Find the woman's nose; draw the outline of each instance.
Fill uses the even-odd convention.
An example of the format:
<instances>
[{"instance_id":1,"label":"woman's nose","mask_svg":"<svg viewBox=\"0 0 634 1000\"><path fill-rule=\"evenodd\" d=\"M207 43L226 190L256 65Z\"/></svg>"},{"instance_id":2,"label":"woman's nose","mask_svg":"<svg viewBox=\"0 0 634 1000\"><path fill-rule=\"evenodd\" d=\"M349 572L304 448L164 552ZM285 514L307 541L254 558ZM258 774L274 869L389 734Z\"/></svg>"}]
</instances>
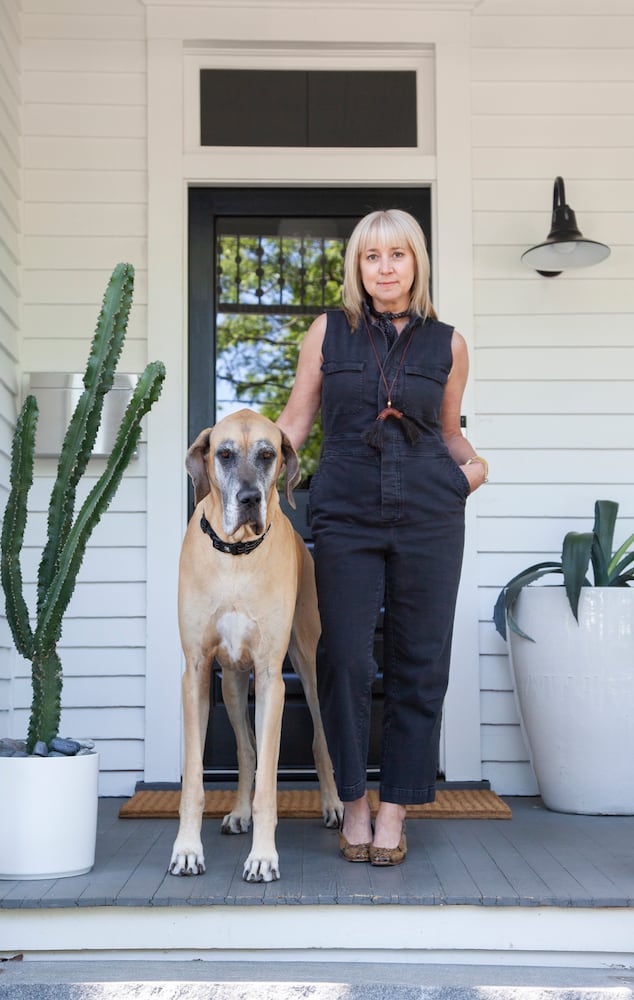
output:
<instances>
[{"instance_id":1,"label":"woman's nose","mask_svg":"<svg viewBox=\"0 0 634 1000\"><path fill-rule=\"evenodd\" d=\"M392 268L392 262L390 258L382 258L380 264L381 271L385 273L389 272Z\"/></svg>"}]
</instances>

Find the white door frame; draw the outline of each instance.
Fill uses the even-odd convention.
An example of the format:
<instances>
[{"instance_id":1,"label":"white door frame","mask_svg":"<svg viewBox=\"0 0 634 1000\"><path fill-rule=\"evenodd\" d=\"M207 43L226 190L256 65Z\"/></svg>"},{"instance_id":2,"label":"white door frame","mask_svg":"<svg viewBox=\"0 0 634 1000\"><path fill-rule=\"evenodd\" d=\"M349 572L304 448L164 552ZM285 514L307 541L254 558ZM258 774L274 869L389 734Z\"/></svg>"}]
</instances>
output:
<instances>
[{"instance_id":1,"label":"white door frame","mask_svg":"<svg viewBox=\"0 0 634 1000\"><path fill-rule=\"evenodd\" d=\"M180 680L183 665L175 613L178 561L186 513L186 480L183 461L187 442L187 190L190 185L404 185L431 184L435 275L434 299L442 317L454 324L471 344L473 327L470 137L470 12L475 0L443 0L400 0L400 16L386 23L385 5L374 0L339 0L334 4L289 0L274 7L261 0L244 0L207 0L200 2L144 0L147 9L148 93L148 355L166 363L167 377L161 402L148 417L148 559L145 781L180 781L181 771L181 729ZM424 93L419 91L421 114L431 87L431 109L420 123L424 147L415 150L201 149L196 139L196 79L200 59L209 65L344 68L417 66ZM455 634L451 678L444 711L444 763L448 780L481 779L475 514L473 504L467 514L467 538ZM469 385L462 409L473 427L473 388ZM432 128L424 127L431 113Z\"/></svg>"}]
</instances>

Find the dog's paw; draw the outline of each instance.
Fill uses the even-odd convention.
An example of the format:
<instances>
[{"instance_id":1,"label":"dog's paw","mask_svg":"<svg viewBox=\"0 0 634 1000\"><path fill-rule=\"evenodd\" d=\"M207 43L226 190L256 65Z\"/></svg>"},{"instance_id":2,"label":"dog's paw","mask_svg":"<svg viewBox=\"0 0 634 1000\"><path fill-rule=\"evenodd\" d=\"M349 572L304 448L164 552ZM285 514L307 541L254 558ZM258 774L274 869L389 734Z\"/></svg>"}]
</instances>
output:
<instances>
[{"instance_id":1,"label":"dog's paw","mask_svg":"<svg viewBox=\"0 0 634 1000\"><path fill-rule=\"evenodd\" d=\"M270 858L257 858L249 855L245 861L243 873L243 879L248 882L271 882L280 879L279 859L276 853Z\"/></svg>"},{"instance_id":2,"label":"dog's paw","mask_svg":"<svg viewBox=\"0 0 634 1000\"><path fill-rule=\"evenodd\" d=\"M175 844L169 866L168 870L170 874L182 876L199 875L205 873L205 864L202 843L195 848Z\"/></svg>"},{"instance_id":3,"label":"dog's paw","mask_svg":"<svg viewBox=\"0 0 634 1000\"><path fill-rule=\"evenodd\" d=\"M248 832L251 821L251 816L238 814L233 812L228 814L223 818L221 826L221 833L230 835L235 834L243 834Z\"/></svg>"},{"instance_id":4,"label":"dog's paw","mask_svg":"<svg viewBox=\"0 0 634 1000\"><path fill-rule=\"evenodd\" d=\"M343 803L338 798L332 802L322 798L322 813L324 824L327 828L341 828L343 823L344 809Z\"/></svg>"}]
</instances>

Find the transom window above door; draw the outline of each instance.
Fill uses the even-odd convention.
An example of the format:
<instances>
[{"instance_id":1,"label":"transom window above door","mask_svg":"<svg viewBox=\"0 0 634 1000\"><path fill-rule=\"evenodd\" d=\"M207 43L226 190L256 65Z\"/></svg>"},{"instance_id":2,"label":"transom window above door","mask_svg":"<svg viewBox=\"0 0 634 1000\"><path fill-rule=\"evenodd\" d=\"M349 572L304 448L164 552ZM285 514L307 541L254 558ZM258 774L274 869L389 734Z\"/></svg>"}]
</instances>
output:
<instances>
[{"instance_id":1,"label":"transom window above door","mask_svg":"<svg viewBox=\"0 0 634 1000\"><path fill-rule=\"evenodd\" d=\"M201 146L397 148L417 147L417 84L415 70L285 70L200 69Z\"/></svg>"}]
</instances>

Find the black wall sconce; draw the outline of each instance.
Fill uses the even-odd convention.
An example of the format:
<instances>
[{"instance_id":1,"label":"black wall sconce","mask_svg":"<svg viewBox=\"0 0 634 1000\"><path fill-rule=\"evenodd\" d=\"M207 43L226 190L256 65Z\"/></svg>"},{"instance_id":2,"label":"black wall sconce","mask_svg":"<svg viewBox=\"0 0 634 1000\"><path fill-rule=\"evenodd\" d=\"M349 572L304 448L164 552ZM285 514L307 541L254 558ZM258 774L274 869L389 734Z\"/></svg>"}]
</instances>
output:
<instances>
[{"instance_id":1,"label":"black wall sconce","mask_svg":"<svg viewBox=\"0 0 634 1000\"><path fill-rule=\"evenodd\" d=\"M540 274L547 277L558 276L564 269L586 267L598 263L609 256L610 248L602 243L584 238L577 225L574 211L566 204L564 182L561 177L556 177L554 184L552 221L549 234L545 241L533 247L522 254L521 260Z\"/></svg>"}]
</instances>

